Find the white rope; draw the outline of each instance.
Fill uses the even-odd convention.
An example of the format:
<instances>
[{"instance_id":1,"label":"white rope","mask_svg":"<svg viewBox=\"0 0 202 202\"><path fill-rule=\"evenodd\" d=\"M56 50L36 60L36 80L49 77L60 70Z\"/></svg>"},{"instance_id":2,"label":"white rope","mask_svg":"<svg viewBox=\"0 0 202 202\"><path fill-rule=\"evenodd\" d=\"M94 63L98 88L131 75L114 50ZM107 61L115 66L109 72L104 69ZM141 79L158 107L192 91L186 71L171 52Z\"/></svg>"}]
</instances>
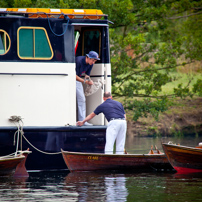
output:
<instances>
[{"instance_id":1,"label":"white rope","mask_svg":"<svg viewBox=\"0 0 202 202\"><path fill-rule=\"evenodd\" d=\"M22 151L18 150L16 155L16 152L3 156L0 156L0 160L7 158L13 158L19 155L23 155L25 153L31 153L31 151L26 150Z\"/></svg>"},{"instance_id":2,"label":"white rope","mask_svg":"<svg viewBox=\"0 0 202 202\"><path fill-rule=\"evenodd\" d=\"M14 146L15 144L15 138L16 134L18 134L17 141L16 150L15 155L17 155L18 149L19 139L19 135L21 135L21 151L22 149L22 137L26 140L28 144L36 150L40 152L45 154L52 155L61 154L61 152L50 153L42 151L43 150L40 150L34 146L34 145L30 143L26 137L24 135L23 126L24 124L21 117L19 116L11 116L11 118L9 120L13 122L15 122L13 123L17 126L18 130L14 133ZM20 121L23 124L21 125L20 126ZM18 124L18 125L15 123L16 121Z\"/></svg>"},{"instance_id":3,"label":"white rope","mask_svg":"<svg viewBox=\"0 0 202 202\"><path fill-rule=\"evenodd\" d=\"M18 127L17 125L18 128L17 133L17 135L18 133L17 138L16 151L15 156L17 156L18 149L19 141L20 136L19 138L20 132L20 123Z\"/></svg>"},{"instance_id":4,"label":"white rope","mask_svg":"<svg viewBox=\"0 0 202 202\"><path fill-rule=\"evenodd\" d=\"M9 119L9 121L13 122L16 126L18 129L14 134L14 146L15 144L15 138L17 133L17 140L16 149L15 156L17 156L18 152L18 148L20 139L20 135L23 129L22 130L23 126L23 122L21 117L19 116L11 116ZM20 125L20 121L22 122L22 126ZM22 149L22 143L21 145L21 151ZM21 136L21 140L22 142L22 138Z\"/></svg>"},{"instance_id":5,"label":"white rope","mask_svg":"<svg viewBox=\"0 0 202 202\"><path fill-rule=\"evenodd\" d=\"M62 152L51 153L45 152L41 150L40 150L34 146L34 145L30 143L26 137L25 138L24 134L22 134L23 138L27 141L27 143L31 146L36 150L40 152L45 154L52 155L61 154Z\"/></svg>"},{"instance_id":6,"label":"white rope","mask_svg":"<svg viewBox=\"0 0 202 202\"><path fill-rule=\"evenodd\" d=\"M14 153L8 154L10 155L1 156L0 159L9 158L14 157L16 153L15 151Z\"/></svg>"}]
</instances>

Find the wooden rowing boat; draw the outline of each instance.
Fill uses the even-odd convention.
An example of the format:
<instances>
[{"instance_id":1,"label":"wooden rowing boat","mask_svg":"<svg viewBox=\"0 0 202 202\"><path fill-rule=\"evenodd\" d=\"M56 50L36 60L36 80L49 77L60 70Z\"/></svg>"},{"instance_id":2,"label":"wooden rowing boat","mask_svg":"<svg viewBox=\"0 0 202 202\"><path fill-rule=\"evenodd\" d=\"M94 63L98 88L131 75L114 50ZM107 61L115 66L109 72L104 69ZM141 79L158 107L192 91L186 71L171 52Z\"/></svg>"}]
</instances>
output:
<instances>
[{"instance_id":1,"label":"wooden rowing boat","mask_svg":"<svg viewBox=\"0 0 202 202\"><path fill-rule=\"evenodd\" d=\"M19 151L16 153L11 154L6 156L1 156L0 159L0 176L11 175L15 176L16 177L28 177L29 175L26 169L25 165L28 154L29 154L32 152L28 149L24 151Z\"/></svg>"},{"instance_id":2,"label":"wooden rowing boat","mask_svg":"<svg viewBox=\"0 0 202 202\"><path fill-rule=\"evenodd\" d=\"M14 177L29 177L29 174L28 173L25 165L27 157L29 156L27 155L33 152L29 151L29 147L27 150L19 152L25 157L17 166L14 174Z\"/></svg>"},{"instance_id":3,"label":"wooden rowing boat","mask_svg":"<svg viewBox=\"0 0 202 202\"><path fill-rule=\"evenodd\" d=\"M90 153L72 152L61 150L65 162L68 168L71 172L76 171L94 171L103 170L107 171L111 170L132 171L137 171L160 170L168 170L172 169L172 167L163 153L157 154L110 154L94 153Z\"/></svg>"},{"instance_id":4,"label":"wooden rowing boat","mask_svg":"<svg viewBox=\"0 0 202 202\"><path fill-rule=\"evenodd\" d=\"M165 153L170 163L177 172L183 174L185 173L202 172L202 148L201 146L195 147L189 147L185 146L177 145L171 143L165 144L167 143L163 143L162 146Z\"/></svg>"},{"instance_id":5,"label":"wooden rowing boat","mask_svg":"<svg viewBox=\"0 0 202 202\"><path fill-rule=\"evenodd\" d=\"M17 155L12 155L4 156L0 157L0 176L9 175L15 174L14 173L16 168L18 164L24 160L25 158L25 156L21 154Z\"/></svg>"}]
</instances>

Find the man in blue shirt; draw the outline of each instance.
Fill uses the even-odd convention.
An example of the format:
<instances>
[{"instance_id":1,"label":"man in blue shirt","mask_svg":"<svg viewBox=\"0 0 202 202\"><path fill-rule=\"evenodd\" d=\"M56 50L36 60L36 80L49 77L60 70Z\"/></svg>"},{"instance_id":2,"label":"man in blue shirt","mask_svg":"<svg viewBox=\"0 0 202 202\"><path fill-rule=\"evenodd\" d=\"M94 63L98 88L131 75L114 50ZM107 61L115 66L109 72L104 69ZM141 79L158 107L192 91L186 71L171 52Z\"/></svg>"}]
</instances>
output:
<instances>
[{"instance_id":1,"label":"man in blue shirt","mask_svg":"<svg viewBox=\"0 0 202 202\"><path fill-rule=\"evenodd\" d=\"M105 92L103 98L104 102L100 105L89 115L82 121L77 121L77 125L81 126L85 124L85 122L87 122L100 113L104 114L108 122L109 122L107 127L106 136L105 153L108 154L113 154L113 148L115 140L116 140L116 154L124 154L125 141L126 135L127 124L126 123L126 115L123 106L120 102L113 100L112 101L112 96L110 92Z\"/></svg>"},{"instance_id":2,"label":"man in blue shirt","mask_svg":"<svg viewBox=\"0 0 202 202\"><path fill-rule=\"evenodd\" d=\"M76 93L78 108L78 121L82 121L86 116L86 101L84 93L84 91L82 83L86 84L93 85L93 81L89 79L90 80L86 80L87 75L89 78L94 63L98 60L100 60L97 53L94 51L90 51L88 55L87 53L86 56L80 56L76 57ZM92 125L91 123L85 122L85 125Z\"/></svg>"}]
</instances>

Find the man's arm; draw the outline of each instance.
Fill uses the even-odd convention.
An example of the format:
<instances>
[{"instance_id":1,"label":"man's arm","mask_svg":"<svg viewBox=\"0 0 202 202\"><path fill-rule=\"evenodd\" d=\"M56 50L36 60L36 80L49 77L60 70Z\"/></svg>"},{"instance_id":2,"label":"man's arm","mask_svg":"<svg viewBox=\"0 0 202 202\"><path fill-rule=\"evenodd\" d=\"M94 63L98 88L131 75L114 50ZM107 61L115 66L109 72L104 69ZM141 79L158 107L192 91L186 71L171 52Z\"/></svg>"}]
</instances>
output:
<instances>
[{"instance_id":1,"label":"man's arm","mask_svg":"<svg viewBox=\"0 0 202 202\"><path fill-rule=\"evenodd\" d=\"M82 82L83 84L84 80L85 79L83 79L77 75L76 76L76 80Z\"/></svg>"},{"instance_id":2,"label":"man's arm","mask_svg":"<svg viewBox=\"0 0 202 202\"><path fill-rule=\"evenodd\" d=\"M90 120L96 116L97 115L93 112L87 116L83 121L79 121L78 120L77 125L80 126L84 125L84 123Z\"/></svg>"}]
</instances>

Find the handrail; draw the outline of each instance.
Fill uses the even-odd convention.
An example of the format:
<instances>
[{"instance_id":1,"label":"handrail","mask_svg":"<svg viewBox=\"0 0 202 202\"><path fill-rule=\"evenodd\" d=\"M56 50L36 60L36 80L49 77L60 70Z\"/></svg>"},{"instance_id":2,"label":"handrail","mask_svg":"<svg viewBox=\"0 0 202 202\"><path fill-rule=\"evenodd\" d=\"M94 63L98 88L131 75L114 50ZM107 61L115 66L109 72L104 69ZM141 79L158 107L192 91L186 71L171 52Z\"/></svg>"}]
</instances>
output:
<instances>
[{"instance_id":1,"label":"handrail","mask_svg":"<svg viewBox=\"0 0 202 202\"><path fill-rule=\"evenodd\" d=\"M57 74L53 73L55 74L45 73L0 73L0 75L34 75L38 76L39 75L52 76L52 75L55 76L68 76L68 74Z\"/></svg>"}]
</instances>

